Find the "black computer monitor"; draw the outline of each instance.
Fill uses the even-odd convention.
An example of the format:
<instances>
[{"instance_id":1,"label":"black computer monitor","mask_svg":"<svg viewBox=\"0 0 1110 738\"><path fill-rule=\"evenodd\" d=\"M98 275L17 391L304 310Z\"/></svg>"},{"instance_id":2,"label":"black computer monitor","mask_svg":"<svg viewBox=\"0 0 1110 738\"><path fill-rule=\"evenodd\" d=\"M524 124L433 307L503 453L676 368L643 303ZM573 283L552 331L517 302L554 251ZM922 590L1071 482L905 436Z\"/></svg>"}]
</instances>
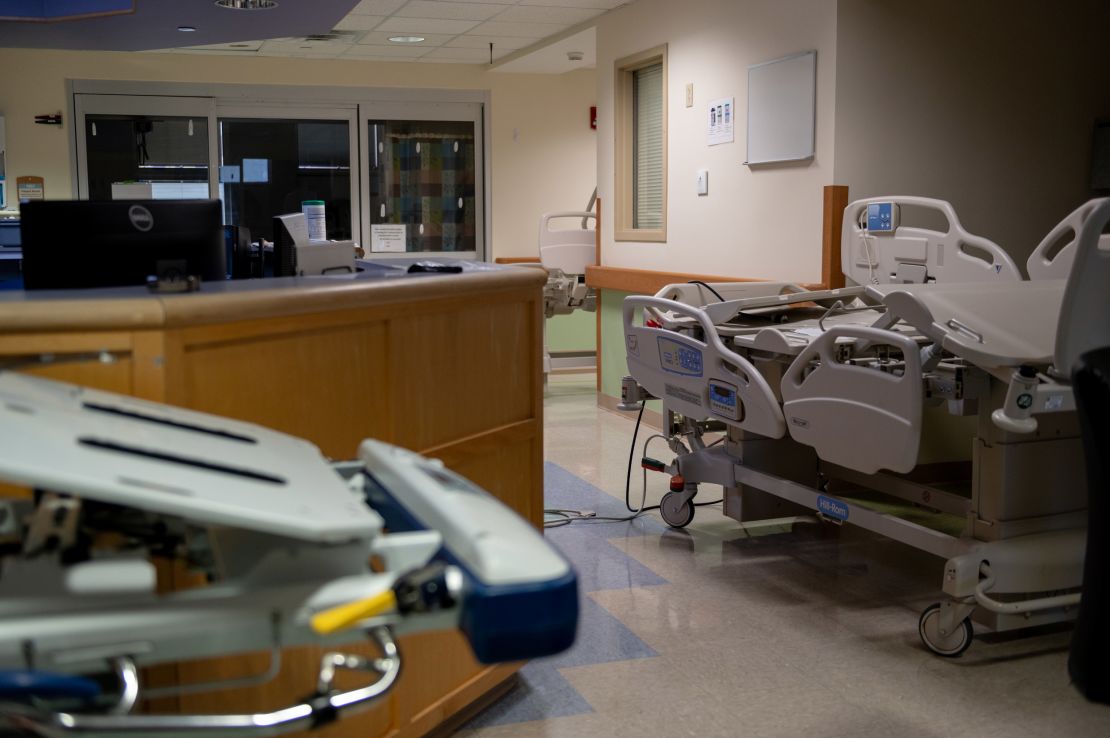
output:
<instances>
[{"instance_id":1,"label":"black computer monitor","mask_svg":"<svg viewBox=\"0 0 1110 738\"><path fill-rule=\"evenodd\" d=\"M24 285L26 289L63 289L139 285L146 284L152 276L164 281L182 280L190 276L200 277L202 281L224 281L227 274L220 201L215 200L73 201L35 201L24 203L20 206Z\"/></svg>"}]
</instances>

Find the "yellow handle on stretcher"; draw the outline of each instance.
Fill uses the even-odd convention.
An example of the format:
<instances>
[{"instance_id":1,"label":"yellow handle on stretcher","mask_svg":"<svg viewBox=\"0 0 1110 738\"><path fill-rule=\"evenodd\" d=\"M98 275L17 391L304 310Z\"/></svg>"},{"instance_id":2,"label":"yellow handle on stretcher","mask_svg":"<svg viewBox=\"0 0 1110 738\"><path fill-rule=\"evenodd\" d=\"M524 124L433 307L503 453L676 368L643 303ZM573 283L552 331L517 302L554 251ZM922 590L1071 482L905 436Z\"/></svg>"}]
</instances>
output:
<instances>
[{"instance_id":1,"label":"yellow handle on stretcher","mask_svg":"<svg viewBox=\"0 0 1110 738\"><path fill-rule=\"evenodd\" d=\"M397 604L396 596L392 590L387 590L371 597L342 605L318 613L311 617L310 625L315 632L322 635L328 635L351 627L361 621L381 614L396 608Z\"/></svg>"}]
</instances>

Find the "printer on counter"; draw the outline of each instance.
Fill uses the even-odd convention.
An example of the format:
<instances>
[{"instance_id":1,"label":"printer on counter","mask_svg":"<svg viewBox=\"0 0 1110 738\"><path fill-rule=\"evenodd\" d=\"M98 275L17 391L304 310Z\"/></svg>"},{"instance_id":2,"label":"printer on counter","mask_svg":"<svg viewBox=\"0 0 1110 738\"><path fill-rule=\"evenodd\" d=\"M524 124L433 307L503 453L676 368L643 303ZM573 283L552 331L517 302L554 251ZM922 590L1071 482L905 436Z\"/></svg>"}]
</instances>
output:
<instances>
[{"instance_id":1,"label":"printer on counter","mask_svg":"<svg viewBox=\"0 0 1110 738\"><path fill-rule=\"evenodd\" d=\"M273 276L306 276L351 273L356 271L354 242L350 240L336 241L311 241L308 236L307 223L303 212L274 216L274 261Z\"/></svg>"}]
</instances>

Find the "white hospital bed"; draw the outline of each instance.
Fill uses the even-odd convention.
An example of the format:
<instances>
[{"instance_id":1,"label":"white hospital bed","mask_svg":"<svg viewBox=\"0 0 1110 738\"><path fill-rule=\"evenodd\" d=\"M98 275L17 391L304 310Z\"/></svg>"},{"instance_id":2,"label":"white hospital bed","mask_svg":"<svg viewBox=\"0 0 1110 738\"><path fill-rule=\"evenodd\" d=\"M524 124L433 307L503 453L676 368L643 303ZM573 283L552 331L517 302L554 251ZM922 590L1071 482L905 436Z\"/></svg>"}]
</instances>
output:
<instances>
[{"instance_id":1,"label":"white hospital bed","mask_svg":"<svg viewBox=\"0 0 1110 738\"><path fill-rule=\"evenodd\" d=\"M597 214L591 210L596 199L596 188L585 210L543 213L540 218L538 239L540 263L549 276L544 288L544 318L570 314L577 310L596 311L596 293L585 284L585 273L588 266L596 265L596 232ZM548 348L545 321L543 367L545 378L551 368L551 359Z\"/></svg>"},{"instance_id":2,"label":"white hospital bed","mask_svg":"<svg viewBox=\"0 0 1110 738\"><path fill-rule=\"evenodd\" d=\"M270 735L315 728L371 705L395 684L404 658L395 636L427 630L461 630L482 663L513 661L559 652L573 641L577 616L576 578L569 566L528 522L437 462L373 440L363 441L357 462L331 463L311 443L255 425L22 375L0 372L0 480L35 490L33 499L0 497L0 733L17 729L42 736L197 735ZM283 647L312 644L334 648L355 642L375 643L380 656L369 658L336 651L325 653L317 673L305 674L304 700L273 711L255 714L145 715L132 711L138 700L247 686L276 677ZM142 683L143 666L269 650L271 669L252 678L159 688ZM165 593L157 588L157 560L207 576L210 586ZM365 685L341 690L333 684L338 671L360 674Z\"/></svg>"},{"instance_id":3,"label":"white hospital bed","mask_svg":"<svg viewBox=\"0 0 1110 738\"><path fill-rule=\"evenodd\" d=\"M667 494L660 504L664 520L677 527L690 523L698 483L709 482L725 486L725 513L743 521L813 511L828 521L854 523L946 559L942 588L949 599L925 610L918 625L923 642L937 654L958 656L972 641L971 616L999 631L1071 617L1081 579L1086 508L1081 452L1068 379L1078 348L1110 344L1110 268L1101 230L1110 216L1110 202L1098 201L1071 215L1074 247L1040 246L1031 258L1055 273L1074 260L1069 279L1024 280L1010 257L994 243L965 233L948 203L918 198L879 198L850 204L846 211L842 246L843 272L860 286L811 292L786 283L671 285L653 297L626 297L624 319L630 379L625 382L626 404L648 395L664 400L666 434L677 457L665 470L684 479L683 490ZM969 464L919 464L922 441L936 419L933 405L978 419ZM901 205L938 210L948 222L944 230L901 226L898 211ZM723 431L725 442L711 447L703 436Z\"/></svg>"}]
</instances>

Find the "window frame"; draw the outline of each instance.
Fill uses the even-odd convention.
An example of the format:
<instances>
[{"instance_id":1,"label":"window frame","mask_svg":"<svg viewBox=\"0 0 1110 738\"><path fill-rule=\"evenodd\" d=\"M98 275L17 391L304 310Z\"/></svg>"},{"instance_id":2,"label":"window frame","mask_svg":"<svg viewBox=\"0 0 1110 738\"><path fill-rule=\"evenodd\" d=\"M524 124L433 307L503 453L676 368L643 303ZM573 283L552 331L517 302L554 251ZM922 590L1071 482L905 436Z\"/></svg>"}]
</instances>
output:
<instances>
[{"instance_id":1,"label":"window frame","mask_svg":"<svg viewBox=\"0 0 1110 738\"><path fill-rule=\"evenodd\" d=\"M366 185L366 121L388 119L475 120L476 216L475 251L460 252L419 252L375 253L371 258L378 260L432 257L490 260L492 251L492 132L488 122L492 107L490 91L422 88L330 87L255 84L71 79L65 80L69 119L75 121L69 141L71 147L70 168L73 198L87 199L87 182L84 187L86 158L84 135L84 113L195 115L203 108L207 113L209 129L210 197L218 199L219 117L229 111L242 114L229 117L266 117L260 111L280 111L283 118L313 118L312 113L331 108L355 112L353 136L358 145L352 147L352 179L352 231L355 240L368 246L370 237L368 207L362 201ZM99 104L92 109L86 103L94 97L103 100L104 110ZM468 111L462 118L457 116L461 105Z\"/></svg>"},{"instance_id":2,"label":"window frame","mask_svg":"<svg viewBox=\"0 0 1110 738\"><path fill-rule=\"evenodd\" d=\"M382 102L370 105L359 104L359 136L361 141L360 184L366 202L362 203L362 232L365 238L363 244L368 258L454 258L474 260L483 260L485 255L487 213L485 177L486 168L482 162L487 162L483 120L483 106L476 103L451 102L399 103ZM475 208L476 216L475 229L475 251L422 251L389 253L371 251L371 226L372 214L369 207L371 145L368 126L372 120L419 120L457 122L472 122L474 126L475 163L476 167L475 190Z\"/></svg>"},{"instance_id":3,"label":"window frame","mask_svg":"<svg viewBox=\"0 0 1110 738\"><path fill-rule=\"evenodd\" d=\"M216 106L212 98L143 95L83 94L73 96L74 113L71 119L75 121L74 129L75 151L71 167L74 174L75 198L84 200L89 198L89 189L87 163L86 115L138 115L206 118L208 127L209 198L218 199L218 175L214 177L213 173L218 171L218 132L216 126Z\"/></svg>"},{"instance_id":4,"label":"window frame","mask_svg":"<svg viewBox=\"0 0 1110 738\"><path fill-rule=\"evenodd\" d=\"M615 196L614 219L614 241L667 242L668 178L668 85L667 44L659 46L614 61L614 192ZM635 156L633 149L635 140L634 128L634 72L658 63L662 63L662 202L661 227L657 229L634 228L634 197L633 168Z\"/></svg>"},{"instance_id":5,"label":"window frame","mask_svg":"<svg viewBox=\"0 0 1110 738\"><path fill-rule=\"evenodd\" d=\"M349 184L351 209L349 226L353 241L359 241L360 211L360 177L357 170L359 159L359 144L357 131L358 119L356 105L341 106L302 104L295 106L277 106L264 104L246 105L239 102L226 102L217 100L215 105L217 149L219 158L218 164L222 165L222 130L218 127L222 119L245 120L285 120L289 121L308 120L345 121L348 125L349 165ZM216 179L217 198L219 191L218 173Z\"/></svg>"}]
</instances>

